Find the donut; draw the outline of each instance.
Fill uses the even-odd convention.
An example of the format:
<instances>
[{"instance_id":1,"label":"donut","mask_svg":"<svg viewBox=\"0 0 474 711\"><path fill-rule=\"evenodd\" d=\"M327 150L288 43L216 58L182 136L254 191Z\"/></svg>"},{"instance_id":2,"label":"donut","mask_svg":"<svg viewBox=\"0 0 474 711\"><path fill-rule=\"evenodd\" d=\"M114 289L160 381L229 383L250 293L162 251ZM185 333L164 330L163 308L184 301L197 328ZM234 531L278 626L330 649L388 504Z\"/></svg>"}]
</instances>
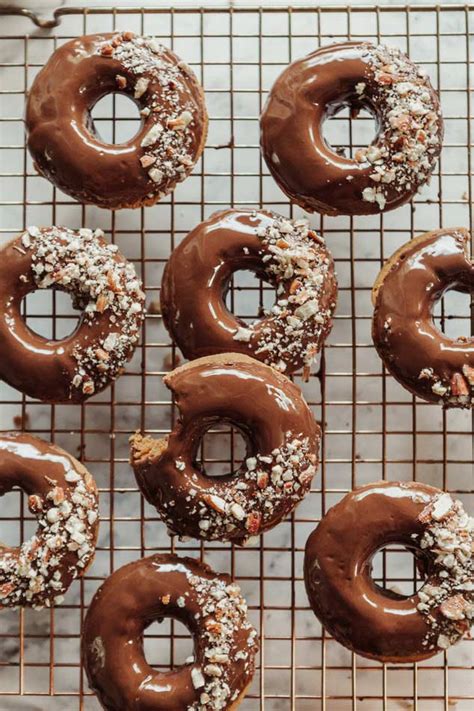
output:
<instances>
[{"instance_id":1,"label":"donut","mask_svg":"<svg viewBox=\"0 0 474 711\"><path fill-rule=\"evenodd\" d=\"M125 565L110 576L100 588L93 599L85 619L82 642L82 655L90 686L96 693L103 708L109 711L122 711L132 708L136 711L214 711L235 709L249 686L255 670L254 658L258 650L257 634L247 618L247 606L238 586L226 575L214 573L210 567L193 559L166 554L158 554ZM150 667L144 656L143 633L149 625L164 618L172 618L186 625L194 639L194 655L173 671L162 672Z\"/></svg>"},{"instance_id":2,"label":"donut","mask_svg":"<svg viewBox=\"0 0 474 711\"><path fill-rule=\"evenodd\" d=\"M440 403L447 408L468 408L474 405L474 337L449 338L436 327L433 321L433 307L448 289L469 293L474 291L474 262L469 257L469 233L462 228L436 230L424 234L403 245L386 263L377 278L372 293L374 308L372 335L375 346L387 369L405 388L424 400Z\"/></svg>"},{"instance_id":3,"label":"donut","mask_svg":"<svg viewBox=\"0 0 474 711\"><path fill-rule=\"evenodd\" d=\"M0 378L28 396L47 402L82 402L93 394L102 390L120 375L127 361L131 358L139 338L141 324L144 317L144 295L133 265L122 256L115 245L107 244L101 230L80 229L76 231L61 227L31 227L0 249ZM81 320L72 335L60 340L50 340L40 336L29 329L21 313L22 300L31 292L46 288L58 289L71 295L74 307L81 312Z\"/></svg>"},{"instance_id":4,"label":"donut","mask_svg":"<svg viewBox=\"0 0 474 711\"><path fill-rule=\"evenodd\" d=\"M170 435L159 440L138 433L131 437L131 462L139 486L146 499L154 506L173 534L211 540L227 540L243 545L258 534L275 526L301 501L309 490L317 467L320 430L298 387L284 376L268 366L241 354L226 354L197 359L178 368L165 376L164 382L172 392L179 411L179 419ZM247 444L247 456L236 472L217 478L207 476L204 467L196 462L199 445L207 429L219 421L231 423L239 429Z\"/></svg>"},{"instance_id":5,"label":"donut","mask_svg":"<svg viewBox=\"0 0 474 711\"><path fill-rule=\"evenodd\" d=\"M393 209L410 200L431 175L441 148L443 133L443 126L438 97L425 72L398 49L362 42L344 42L323 47L289 65L275 82L270 92L261 117L261 146L266 163L274 179L291 200L310 212L316 211L328 215L365 215ZM370 145L355 152L353 159L336 152L324 138L324 121L349 106L353 117L363 108L372 114L377 123L377 135Z\"/></svg>"},{"instance_id":6,"label":"donut","mask_svg":"<svg viewBox=\"0 0 474 711\"><path fill-rule=\"evenodd\" d=\"M337 295L337 285L332 256L321 238L312 230L304 219L294 221L266 211L232 209L219 212L197 226L173 252L164 272L161 293L161 307L164 323L187 359L228 352L238 352L249 355L288 374L303 367L305 380L309 377L310 366L330 331ZM226 309L225 298L232 275L239 270L250 270L275 287L277 300L271 310L262 318L248 325Z\"/></svg>"},{"instance_id":7,"label":"donut","mask_svg":"<svg viewBox=\"0 0 474 711\"><path fill-rule=\"evenodd\" d=\"M430 486L415 482L391 482L383 481L360 487L347 495L327 513L307 541L304 562L305 585L311 608L324 626L339 643L362 656L385 662L416 662L430 657L454 644L468 631L474 616L474 570L472 554L474 542L474 519L466 514L460 501L453 500L449 494ZM425 578L424 584L416 594L407 596L382 588L372 580L372 560L375 552L394 542L412 551Z\"/></svg>"},{"instance_id":8,"label":"donut","mask_svg":"<svg viewBox=\"0 0 474 711\"><path fill-rule=\"evenodd\" d=\"M28 96L26 111L26 126L29 150L37 170L58 188L78 201L110 209L133 208L153 204L169 193L188 176L203 150L207 132L207 117L203 92L193 72L170 50L153 38L137 36L131 32L92 34L77 38L64 44L57 49L35 79ZM123 93L133 99L140 111L141 125L137 134L123 144L108 144L97 134L90 112L102 97L112 93Z\"/></svg>"},{"instance_id":9,"label":"donut","mask_svg":"<svg viewBox=\"0 0 474 711\"><path fill-rule=\"evenodd\" d=\"M91 475L82 464L64 450L28 434L12 433L0 435L0 497L17 487L28 495L28 508L38 521L37 531L31 538L15 548L0 544L0 608L21 606L39 609L61 604L68 589L73 581L83 575L93 560L98 532L98 495L95 483Z\"/></svg>"}]
</instances>

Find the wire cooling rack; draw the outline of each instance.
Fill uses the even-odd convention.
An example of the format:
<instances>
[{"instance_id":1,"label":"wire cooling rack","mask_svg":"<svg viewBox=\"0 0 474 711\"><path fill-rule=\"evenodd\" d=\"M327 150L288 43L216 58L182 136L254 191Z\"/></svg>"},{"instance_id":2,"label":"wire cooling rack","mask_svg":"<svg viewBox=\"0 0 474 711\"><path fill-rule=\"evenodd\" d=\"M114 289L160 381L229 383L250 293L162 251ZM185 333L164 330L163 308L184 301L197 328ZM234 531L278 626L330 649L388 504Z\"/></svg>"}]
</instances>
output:
<instances>
[{"instance_id":1,"label":"wire cooling rack","mask_svg":"<svg viewBox=\"0 0 474 711\"><path fill-rule=\"evenodd\" d=\"M84 580L74 583L60 611L2 611L0 618L0 707L4 710L88 710L100 708L87 686L79 655L81 623L93 593L108 574L126 562L161 550L201 556L218 570L232 573L242 586L261 637L260 667L241 710L367 711L415 709L419 711L468 710L473 701L472 642L465 641L448 652L418 665L381 665L352 655L327 635L308 608L302 578L303 545L322 514L354 486L379 479L419 480L454 491L472 511L473 484L472 421L470 412L442 410L416 400L385 373L370 340L370 288L385 258L412 236L441 226L472 225L474 11L467 6L263 9L60 9L48 29L35 27L30 19L2 11L0 55L1 77L1 242L6 241L28 224L101 227L137 266L146 286L149 309L141 345L123 377L112 387L83 406L49 406L26 399L5 385L0 385L0 429L24 429L56 442L81 458L96 478L101 491L101 533L95 561ZM161 276L169 252L195 224L222 206L266 206L286 215L300 216L276 187L263 164L258 145L258 116L272 82L288 62L322 45L351 37L399 45L426 68L441 94L447 133L438 173L412 204L387 214L368 218L310 218L315 228L324 234L337 262L340 292L334 328L316 371L303 390L324 430L321 466L310 494L293 515L249 549L169 539L154 511L141 499L128 463L128 437L139 428L156 435L168 432L176 413L160 377L179 362L179 355L163 327L158 307ZM210 116L209 146L192 176L167 200L152 208L114 213L76 204L35 173L24 144L22 119L26 89L56 46L77 35L121 28L156 35L191 64L204 84ZM25 302L25 316L34 330L56 338L71 332L75 318L65 295L37 292ZM178 623L151 626L145 644L149 662L160 668L180 663L189 653L190 639ZM135 131L137 119L133 105L116 95L93 111L97 127L104 138L116 143ZM396 548L377 556L374 575L381 583L409 593L418 585L412 556ZM229 471L242 456L240 437L228 428L207 433L202 456L211 474ZM21 494L14 491L1 502L0 539L14 546L31 533L34 525ZM346 152L371 140L374 126L367 114L352 122L342 113L326 125L328 140ZM228 302L242 317L254 317L273 295L250 275L236 275ZM473 334L467 296L450 292L437 314L442 328L452 334Z\"/></svg>"}]
</instances>

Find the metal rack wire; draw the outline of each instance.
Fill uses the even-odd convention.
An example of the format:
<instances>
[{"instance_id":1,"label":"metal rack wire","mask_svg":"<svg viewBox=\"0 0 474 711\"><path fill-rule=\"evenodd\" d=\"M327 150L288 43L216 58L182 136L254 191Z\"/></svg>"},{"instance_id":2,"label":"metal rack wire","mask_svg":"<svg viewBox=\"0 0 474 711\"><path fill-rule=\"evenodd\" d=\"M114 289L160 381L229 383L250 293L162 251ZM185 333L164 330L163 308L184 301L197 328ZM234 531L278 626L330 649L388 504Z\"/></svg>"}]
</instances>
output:
<instances>
[{"instance_id":1,"label":"metal rack wire","mask_svg":"<svg viewBox=\"0 0 474 711\"><path fill-rule=\"evenodd\" d=\"M100 484L102 523L96 560L87 577L72 588L61 611L3 611L0 617L0 708L92 711L100 707L88 689L79 657L80 626L92 594L107 575L123 563L161 550L201 556L217 569L235 574L249 601L252 617L261 634L260 669L241 710L371 711L403 709L468 711L473 701L472 642L467 641L425 663L414 665L382 665L353 656L328 637L308 608L302 580L302 558L306 537L326 510L355 485L379 479L417 479L454 491L472 511L473 487L472 419L469 412L443 411L413 398L385 374L370 340L370 288L382 263L395 249L417 233L440 226L461 225L473 227L472 197L474 54L474 10L467 5L383 7L141 9L61 8L46 27L34 29L30 19L3 10L1 37L0 177L2 217L0 243L31 223L102 227L141 271L150 303L141 346L123 377L112 388L82 406L49 406L29 400L0 383L0 430L23 428L80 455ZM375 218L311 218L315 228L324 234L337 262L341 294L334 328L314 376L302 388L324 430L321 466L310 495L290 519L263 537L257 547L240 550L230 546L170 540L154 511L141 500L128 463L128 436L139 427L153 434L169 431L176 412L160 379L180 358L163 327L157 307L162 269L172 248L195 224L221 206L238 205L267 206L284 214L298 215L269 178L258 148L258 116L272 81L288 62L320 45L351 37L398 44L427 69L440 91L446 123L446 138L438 173L411 205ZM207 151L191 177L171 197L153 208L113 213L75 204L36 175L24 145L22 118L25 93L35 74L58 44L80 34L125 28L157 36L192 65L204 84L211 118ZM25 316L32 327L55 338L71 330L73 313L59 295L39 295L25 304ZM174 623L151 628L145 644L149 660L158 667L176 664L186 656L187 634ZM242 454L237 433L224 429L207 434L202 457L214 474L233 466ZM378 556L375 575L381 582L411 592L416 584L416 567L400 549ZM1 504L0 538L17 545L35 526L19 492ZM111 141L120 141L135 117L129 105L114 96L95 116L97 128ZM230 304L241 316L252 317L269 296L263 284L239 275L231 288ZM328 127L332 142L349 150L370 140L371 122L367 118L351 122L341 114ZM450 293L438 313L440 326L451 333L474 333L467 299Z\"/></svg>"}]
</instances>

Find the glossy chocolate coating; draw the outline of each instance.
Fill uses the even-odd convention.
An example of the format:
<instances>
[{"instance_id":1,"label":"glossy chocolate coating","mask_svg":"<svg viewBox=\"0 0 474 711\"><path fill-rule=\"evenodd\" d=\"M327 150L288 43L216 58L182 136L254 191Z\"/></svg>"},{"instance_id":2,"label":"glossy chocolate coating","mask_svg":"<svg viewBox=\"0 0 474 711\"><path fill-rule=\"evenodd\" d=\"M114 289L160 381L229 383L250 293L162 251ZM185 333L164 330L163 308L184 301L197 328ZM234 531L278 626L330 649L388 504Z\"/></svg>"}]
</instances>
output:
<instances>
[{"instance_id":1,"label":"glossy chocolate coating","mask_svg":"<svg viewBox=\"0 0 474 711\"><path fill-rule=\"evenodd\" d=\"M259 278L266 279L260 255L261 243L255 231L265 218L270 219L270 213L261 213L254 217L251 211L230 210L216 213L195 228L172 253L164 271L161 292L161 309L165 325L185 356L189 360L218 353L239 352L248 355L248 344L233 340L233 335L242 323L226 308L225 299L232 274L240 270L253 271Z\"/></svg>"},{"instance_id":2,"label":"glossy chocolate coating","mask_svg":"<svg viewBox=\"0 0 474 711\"><path fill-rule=\"evenodd\" d=\"M332 317L337 295L337 285L332 257L320 237L300 239L301 252L328 262L300 277L302 290L309 291L311 274L317 270L322 282L317 293L319 307L317 314L318 321L308 320L303 331L294 335L292 331L288 332L288 316L293 317L297 304L287 303L297 274L292 272L290 277L272 274L268 267L273 263L275 246L269 244L258 235L277 224L284 218L263 210L228 209L216 213L196 227L174 250L165 268L161 291L161 311L167 328L186 358L191 359L221 353L237 352L252 356L289 374L303 367L309 369L311 361L319 351L332 326ZM241 270L253 271L258 277L278 288L278 299L285 299L287 316L276 316L273 311L250 326L249 341L239 341L234 337L239 328L248 326L227 309L225 301L232 275ZM273 350L264 348L268 344L273 344ZM294 223L284 219L286 227ZM286 236L282 231L281 240Z\"/></svg>"},{"instance_id":3,"label":"glossy chocolate coating","mask_svg":"<svg viewBox=\"0 0 474 711\"><path fill-rule=\"evenodd\" d=\"M387 662L414 662L431 656L436 652L423 644L430 632L427 618L417 610L418 594L404 597L392 591L388 593L376 585L371 578L371 561L376 552L388 544L400 544L411 550L423 561L423 551L416 545L414 537L422 535L424 527L418 518L421 512L439 491L433 487L417 483L377 482L357 489L346 496L335 506L330 509L306 543L304 570L306 589L311 607L321 622L336 640L362 656Z\"/></svg>"},{"instance_id":4,"label":"glossy chocolate coating","mask_svg":"<svg viewBox=\"0 0 474 711\"><path fill-rule=\"evenodd\" d=\"M363 191L376 185L370 177L374 170L374 165L347 158L335 152L323 137L323 122L347 106L356 113L363 107L374 116L377 123L377 134L372 145L390 153L396 150L390 142L385 140L382 122L382 101L379 84L368 59L367 50L373 45L357 42L344 42L323 47L289 65L275 82L270 92L261 117L261 146L268 168L282 190L296 203L308 211L334 215L379 214L381 209L376 202L362 200ZM402 191L396 191L394 184L386 186L384 210L392 210L411 199L419 187L419 182L408 181ZM439 111L439 99L427 79L425 83L434 109ZM364 84L364 95L357 93L356 87Z\"/></svg>"},{"instance_id":5,"label":"glossy chocolate coating","mask_svg":"<svg viewBox=\"0 0 474 711\"><path fill-rule=\"evenodd\" d=\"M117 37L118 33L103 33L80 37L64 44L57 49L35 79L28 96L26 111L26 127L28 135L28 147L38 170L55 185L76 200L113 209L151 204L174 188L178 179L164 180L157 188L139 160L147 153L141 144L145 136L157 122L159 116L153 109L150 98L171 116L176 113L175 107L169 104L166 90L153 70L144 70L143 75L149 82L148 90L141 97L135 97L136 75L119 61L100 53L101 46ZM144 118L137 134L125 143L112 145L103 142L94 130L91 114L94 105L105 95L118 92L125 93L136 102L140 110L150 109L149 115ZM171 50L166 50L163 56L164 61L181 69L179 82L174 88L183 104L191 103L194 118L191 154L193 163L197 160L203 148L207 130L207 116L204 105L202 90L194 75ZM125 77L127 84L122 89L118 84L117 77Z\"/></svg>"},{"instance_id":6,"label":"glossy chocolate coating","mask_svg":"<svg viewBox=\"0 0 474 711\"><path fill-rule=\"evenodd\" d=\"M61 448L26 433L11 433L0 436L0 497L18 487L27 494L30 509L40 520L31 548L27 552L19 547L10 547L0 544L0 606L15 606L19 605L41 607L45 604L60 603L59 598L69 587L73 580L83 574L92 561L98 533L97 489L94 480L82 464ZM86 519L88 534L88 551L82 565L78 565L78 546L73 550L67 550L69 532L65 533L64 526L71 518L60 513L60 522L53 531L53 522L43 517L47 511L61 505L51 499L53 494L70 504L72 496L79 495L86 504L82 507L85 515L91 513L90 523ZM61 544L53 548L47 545L55 534L61 538ZM29 582L40 574L42 582L34 588L28 586ZM55 574L57 582L51 587L50 582ZM78 512L74 504L71 508L73 516ZM78 492L77 482L86 488ZM13 567L14 575L8 576L8 569ZM33 592L29 597L25 594L29 590Z\"/></svg>"},{"instance_id":7,"label":"glossy chocolate coating","mask_svg":"<svg viewBox=\"0 0 474 711\"><path fill-rule=\"evenodd\" d=\"M140 437L132 438L132 464L142 493L157 509L172 531L180 535L233 541L242 545L250 537L276 525L290 512L309 490L317 462L320 430L299 389L285 376L251 358L237 353L198 359L177 369L165 377L165 382L172 391L179 411L179 419L168 438L159 441ZM214 424L222 421L231 423L238 427L247 442L247 456L237 472L221 477L208 477L196 461L199 446L205 431ZM278 462L281 471L288 470L293 476L276 484L272 478L273 468ZM286 447L295 440L299 441L295 451L297 462L293 468ZM280 449L283 453L282 460L274 461Z\"/></svg>"},{"instance_id":8,"label":"glossy chocolate coating","mask_svg":"<svg viewBox=\"0 0 474 711\"><path fill-rule=\"evenodd\" d=\"M442 402L445 407L469 407L472 403L474 380L474 338L451 339L435 327L432 316L434 305L449 288L472 294L474 287L474 263L468 257L469 233L464 229L450 228L427 233L407 243L390 258L378 277L373 291L374 311L372 331L374 343L380 356L391 373L403 386L421 398L433 402Z\"/></svg>"},{"instance_id":9,"label":"glossy chocolate coating","mask_svg":"<svg viewBox=\"0 0 474 711\"><path fill-rule=\"evenodd\" d=\"M11 386L33 398L52 403L82 402L91 394L73 386L74 377L78 370L78 357L74 354L85 352L92 346L98 347L110 333L120 333L126 322L125 313L121 311L119 320L116 313L109 307L94 313L92 318L85 318L84 312L73 334L59 340L47 339L32 331L24 320L21 310L23 299L30 293L39 288L35 276L34 248L24 248L21 235L7 244L0 251L0 377ZM38 232L45 236L56 229L58 240L74 237L81 241L80 235L60 228L41 228ZM100 392L114 376L104 377L98 371L90 376L94 385L93 392ZM126 260L119 252L109 253L105 251L111 263L119 268L128 266ZM71 293L74 306L82 311L84 307L84 293ZM71 265L68 256L51 265L57 271ZM108 243L101 237L97 237L93 243L106 250ZM70 286L52 282L51 287L71 292ZM141 321L142 314L138 312L132 319L135 329ZM137 303L141 303L145 297L139 290L133 295ZM134 342L130 341L127 355L131 358L134 348Z\"/></svg>"},{"instance_id":10,"label":"glossy chocolate coating","mask_svg":"<svg viewBox=\"0 0 474 711\"><path fill-rule=\"evenodd\" d=\"M0 268L0 374L2 379L14 388L34 398L48 402L68 402L72 391L71 384L77 364L72 354L77 343L85 346L91 334L86 325L79 325L73 334L59 341L47 339L29 329L21 313L22 301L27 295L35 290L36 286L32 278L25 282L19 278L24 274L31 273L31 254L22 255L15 248L16 240L6 245L1 251ZM101 326L109 327L107 314L102 320Z\"/></svg>"},{"instance_id":11,"label":"glossy chocolate coating","mask_svg":"<svg viewBox=\"0 0 474 711\"><path fill-rule=\"evenodd\" d=\"M209 567L190 558L180 558L174 555L155 555L123 566L106 580L94 597L85 620L82 642L83 658L90 686L96 692L103 707L109 711L183 711L193 708L213 709L212 705L198 704L205 687L195 688L192 672L205 669L210 660L205 654L209 649L207 626L212 620L203 608L203 601L190 580L190 575L211 584L211 591L221 583L227 586L233 584L228 576L215 574ZM151 623L172 617L186 625L194 640L194 661L167 672L160 672L149 666L144 656L143 632ZM256 645L251 649L248 643L249 633L254 633L242 612L239 623L229 630L229 662L225 667L225 680L234 699L219 708L226 709L235 708L253 676ZM235 657L239 652L249 655L246 659ZM205 603L213 598L205 593ZM216 595L214 605L220 599ZM242 599L235 597L236 604Z\"/></svg>"}]
</instances>

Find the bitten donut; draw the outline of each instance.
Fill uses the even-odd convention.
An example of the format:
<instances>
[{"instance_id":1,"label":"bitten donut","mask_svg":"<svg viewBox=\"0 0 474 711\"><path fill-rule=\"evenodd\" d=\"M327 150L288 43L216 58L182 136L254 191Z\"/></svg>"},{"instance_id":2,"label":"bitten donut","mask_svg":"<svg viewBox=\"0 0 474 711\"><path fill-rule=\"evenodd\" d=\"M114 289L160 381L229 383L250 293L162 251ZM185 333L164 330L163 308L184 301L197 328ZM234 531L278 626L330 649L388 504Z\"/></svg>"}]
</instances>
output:
<instances>
[{"instance_id":1,"label":"bitten donut","mask_svg":"<svg viewBox=\"0 0 474 711\"><path fill-rule=\"evenodd\" d=\"M311 364L332 327L332 317L337 297L337 285L332 256L321 238L310 228L306 220L293 221L269 212L231 209L217 213L196 227L173 252L164 272L161 294L161 308L165 324L187 359L219 353L238 352L252 356L288 374L302 367L307 380ZM239 270L250 270L276 288L277 300L269 313L249 326L226 309L225 298L232 275Z\"/></svg>"},{"instance_id":2,"label":"bitten donut","mask_svg":"<svg viewBox=\"0 0 474 711\"><path fill-rule=\"evenodd\" d=\"M378 482L353 490L328 512L307 541L304 564L305 584L311 607L321 622L337 641L360 655L385 662L414 662L429 658L458 641L469 629L474 613L473 571L474 519L466 514L460 502L436 488L415 482ZM408 597L380 587L371 578L373 556L379 550L395 542L414 552L420 569L425 573L425 582L417 593Z\"/></svg>"},{"instance_id":3,"label":"bitten donut","mask_svg":"<svg viewBox=\"0 0 474 711\"><path fill-rule=\"evenodd\" d=\"M469 233L461 228L434 230L416 238L404 245L390 258L381 271L374 285L372 299L375 307L372 328L374 344L387 369L402 385L420 398L439 403L448 408L455 407L468 408L474 405L474 337L449 338L436 327L433 321L433 307L448 289L469 293L474 291L474 263L469 256Z\"/></svg>"},{"instance_id":4,"label":"bitten donut","mask_svg":"<svg viewBox=\"0 0 474 711\"><path fill-rule=\"evenodd\" d=\"M393 209L408 201L429 178L435 166L442 144L443 126L438 97L425 72L398 49L368 43L347 42L323 47L288 66L272 87L261 117L261 143L263 154L272 175L290 199L308 211L334 215L376 214L381 211ZM357 151L353 160L336 153L324 138L324 121L348 106L354 113L364 108L374 116L377 124L377 134L372 144Z\"/></svg>"},{"instance_id":5,"label":"bitten donut","mask_svg":"<svg viewBox=\"0 0 474 711\"><path fill-rule=\"evenodd\" d=\"M0 544L0 607L28 606L37 609L61 604L68 589L75 579L82 576L93 560L98 530L98 497L96 485L92 477L82 464L62 449L30 435L14 433L0 436L0 497L18 487L28 495L28 508L37 517L38 525L37 532L17 549Z\"/></svg>"},{"instance_id":6,"label":"bitten donut","mask_svg":"<svg viewBox=\"0 0 474 711\"><path fill-rule=\"evenodd\" d=\"M66 43L57 49L34 81L28 96L26 115L28 146L37 170L57 187L77 200L110 209L133 208L152 204L173 190L179 182L185 179L202 153L207 133L207 117L202 90L193 72L170 50L152 38L137 36L130 32L83 36ZM123 93L132 98L139 108L142 121L138 133L123 144L106 144L96 132L91 114L94 105L104 96L112 93Z\"/></svg>"},{"instance_id":7,"label":"bitten donut","mask_svg":"<svg viewBox=\"0 0 474 711\"><path fill-rule=\"evenodd\" d=\"M278 524L302 499L309 490L317 466L320 430L299 389L283 375L251 358L238 354L227 354L199 359L178 368L163 379L173 393L179 412L179 420L169 436L159 441L136 433L132 438L131 460L140 489L149 502L155 506L172 533L206 539L229 540L243 546L250 538ZM234 424L244 436L247 446L246 458L236 472L219 478L208 477L196 459L201 439L210 426L221 420Z\"/></svg>"},{"instance_id":8,"label":"bitten donut","mask_svg":"<svg viewBox=\"0 0 474 711\"><path fill-rule=\"evenodd\" d=\"M27 395L48 402L80 402L103 389L120 374L133 353L139 338L141 324L144 317L144 295L133 265L125 260L115 245L107 244L101 230L82 229L75 231L60 227L43 228L30 227L0 250L0 378ZM38 335L29 329L21 313L22 300L32 291L46 288L61 290L70 294L75 308L81 312L80 322L72 335L60 340L50 340Z\"/></svg>"},{"instance_id":9,"label":"bitten donut","mask_svg":"<svg viewBox=\"0 0 474 711\"><path fill-rule=\"evenodd\" d=\"M247 618L247 606L237 585L226 575L217 575L209 567L190 558L181 558L174 555L155 555L123 566L109 577L95 595L85 619L82 644L83 658L90 686L97 694L100 702L106 711L214 711L235 709L244 695L254 673L255 665L254 658L258 650L257 634ZM143 632L151 624L164 618L176 619L186 625L194 639L194 655L181 666L171 671L161 673L150 666L144 656Z\"/></svg>"}]
</instances>

